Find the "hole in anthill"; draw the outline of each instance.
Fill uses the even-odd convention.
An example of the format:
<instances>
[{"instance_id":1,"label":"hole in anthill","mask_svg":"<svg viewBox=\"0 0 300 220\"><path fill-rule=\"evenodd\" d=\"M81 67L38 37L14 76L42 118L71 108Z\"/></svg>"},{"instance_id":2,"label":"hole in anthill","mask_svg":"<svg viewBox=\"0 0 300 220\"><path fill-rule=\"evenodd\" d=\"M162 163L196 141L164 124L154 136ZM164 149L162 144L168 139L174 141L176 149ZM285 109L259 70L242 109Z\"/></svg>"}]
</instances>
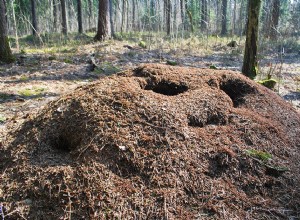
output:
<instances>
[{"instance_id":1,"label":"hole in anthill","mask_svg":"<svg viewBox=\"0 0 300 220\"><path fill-rule=\"evenodd\" d=\"M71 144L71 143L67 137L63 135L61 135L56 139L55 144L55 148L61 151L66 152L70 152L72 147Z\"/></svg>"},{"instance_id":2,"label":"hole in anthill","mask_svg":"<svg viewBox=\"0 0 300 220\"><path fill-rule=\"evenodd\" d=\"M227 121L227 116L220 112L216 112L214 113L210 113L202 117L193 115L188 116L188 125L194 127L203 127L209 125L226 125Z\"/></svg>"},{"instance_id":3,"label":"hole in anthill","mask_svg":"<svg viewBox=\"0 0 300 220\"><path fill-rule=\"evenodd\" d=\"M231 99L233 103L234 107L238 107L245 103L245 96L248 94L254 93L256 92L255 88L250 85L246 82L243 81L239 79L230 79L226 81L221 83L220 85L220 89L224 91Z\"/></svg>"},{"instance_id":4,"label":"hole in anthill","mask_svg":"<svg viewBox=\"0 0 300 220\"><path fill-rule=\"evenodd\" d=\"M188 116L188 125L194 127L205 127L203 126L207 123L201 118L193 115L189 115L191 116Z\"/></svg>"},{"instance_id":5,"label":"hole in anthill","mask_svg":"<svg viewBox=\"0 0 300 220\"><path fill-rule=\"evenodd\" d=\"M174 96L185 92L188 90L188 86L184 84L178 84L173 82L165 81L159 81L161 82L151 83L147 84L144 88L146 90L152 90L153 92L169 96Z\"/></svg>"}]
</instances>

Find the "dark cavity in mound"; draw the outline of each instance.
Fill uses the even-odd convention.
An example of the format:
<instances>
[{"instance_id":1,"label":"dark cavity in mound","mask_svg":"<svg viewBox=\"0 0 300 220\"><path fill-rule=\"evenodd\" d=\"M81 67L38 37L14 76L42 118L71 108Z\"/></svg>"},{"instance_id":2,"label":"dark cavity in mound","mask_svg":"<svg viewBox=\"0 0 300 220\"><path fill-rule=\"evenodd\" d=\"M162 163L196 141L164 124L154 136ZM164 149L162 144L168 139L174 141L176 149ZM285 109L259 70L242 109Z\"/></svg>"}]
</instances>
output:
<instances>
[{"instance_id":1,"label":"dark cavity in mound","mask_svg":"<svg viewBox=\"0 0 300 220\"><path fill-rule=\"evenodd\" d=\"M194 127L204 127L208 125L225 125L227 122L227 117L223 114L219 112L215 112L213 113L209 112L207 115L207 117L203 118L200 117L195 115L189 115L188 118L188 125Z\"/></svg>"},{"instance_id":2,"label":"dark cavity in mound","mask_svg":"<svg viewBox=\"0 0 300 220\"><path fill-rule=\"evenodd\" d=\"M64 152L68 153L73 151L76 150L80 143L81 139L80 135L75 136L71 134L68 132L61 131L59 135L55 137L50 138L50 146L51 146L55 149L61 151L59 152Z\"/></svg>"},{"instance_id":3,"label":"dark cavity in mound","mask_svg":"<svg viewBox=\"0 0 300 220\"><path fill-rule=\"evenodd\" d=\"M231 99L233 103L234 107L239 107L243 104L245 103L245 96L249 94L252 94L256 92L256 90L255 88L244 81L241 81L243 80L236 78L238 79L229 79L224 81L220 83L220 89L224 91Z\"/></svg>"},{"instance_id":4,"label":"dark cavity in mound","mask_svg":"<svg viewBox=\"0 0 300 220\"><path fill-rule=\"evenodd\" d=\"M188 86L183 84L178 84L173 82L162 80L164 81L156 82L151 82L147 84L144 88L146 90L152 90L153 92L169 96L174 96L185 92L188 90Z\"/></svg>"}]
</instances>

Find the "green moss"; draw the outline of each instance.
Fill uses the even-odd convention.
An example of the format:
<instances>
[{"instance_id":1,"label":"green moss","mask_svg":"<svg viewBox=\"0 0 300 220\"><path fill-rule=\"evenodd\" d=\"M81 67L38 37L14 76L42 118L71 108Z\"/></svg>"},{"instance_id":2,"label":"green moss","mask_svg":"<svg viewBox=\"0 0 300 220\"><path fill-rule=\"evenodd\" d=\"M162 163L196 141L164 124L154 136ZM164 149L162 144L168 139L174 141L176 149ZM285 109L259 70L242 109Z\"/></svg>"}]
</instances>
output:
<instances>
[{"instance_id":1,"label":"green moss","mask_svg":"<svg viewBox=\"0 0 300 220\"><path fill-rule=\"evenodd\" d=\"M107 74L112 74L116 73L120 71L120 68L113 65L112 63L108 62L103 62L100 66L96 68L94 72L97 73L102 74L100 73Z\"/></svg>"},{"instance_id":2,"label":"green moss","mask_svg":"<svg viewBox=\"0 0 300 220\"><path fill-rule=\"evenodd\" d=\"M139 46L143 48L147 48L147 45L145 41L140 41L139 44Z\"/></svg>"},{"instance_id":3,"label":"green moss","mask_svg":"<svg viewBox=\"0 0 300 220\"><path fill-rule=\"evenodd\" d=\"M69 64L71 64L74 62L72 60L66 58L62 61Z\"/></svg>"},{"instance_id":4,"label":"green moss","mask_svg":"<svg viewBox=\"0 0 300 220\"><path fill-rule=\"evenodd\" d=\"M167 63L168 65L175 66L179 64L175 61L171 60L167 60L166 64Z\"/></svg>"},{"instance_id":5,"label":"green moss","mask_svg":"<svg viewBox=\"0 0 300 220\"><path fill-rule=\"evenodd\" d=\"M257 150L253 149L249 149L251 150L246 150L246 154L247 154L256 158L264 162L266 162L272 158L272 155L270 153Z\"/></svg>"},{"instance_id":6,"label":"green moss","mask_svg":"<svg viewBox=\"0 0 300 220\"><path fill-rule=\"evenodd\" d=\"M20 81L25 81L29 80L29 77L27 76L22 75L20 78Z\"/></svg>"},{"instance_id":7,"label":"green moss","mask_svg":"<svg viewBox=\"0 0 300 220\"><path fill-rule=\"evenodd\" d=\"M5 117L2 115L0 115L0 124L5 122L6 121L6 117Z\"/></svg>"},{"instance_id":8,"label":"green moss","mask_svg":"<svg viewBox=\"0 0 300 220\"><path fill-rule=\"evenodd\" d=\"M272 79L266 79L258 81L258 83L270 89L274 89L275 86L277 82L277 80L270 78Z\"/></svg>"},{"instance_id":9,"label":"green moss","mask_svg":"<svg viewBox=\"0 0 300 220\"><path fill-rule=\"evenodd\" d=\"M58 59L55 57L57 56L52 55L54 56L51 56L48 58L50 61Z\"/></svg>"},{"instance_id":10,"label":"green moss","mask_svg":"<svg viewBox=\"0 0 300 220\"><path fill-rule=\"evenodd\" d=\"M28 88L24 88L26 89L19 90L18 93L20 95L26 97L38 96L42 95L42 94L45 90L45 88L34 88L30 89Z\"/></svg>"},{"instance_id":11,"label":"green moss","mask_svg":"<svg viewBox=\"0 0 300 220\"><path fill-rule=\"evenodd\" d=\"M210 65L209 67L210 69L214 69L217 70L218 68L214 65Z\"/></svg>"}]
</instances>

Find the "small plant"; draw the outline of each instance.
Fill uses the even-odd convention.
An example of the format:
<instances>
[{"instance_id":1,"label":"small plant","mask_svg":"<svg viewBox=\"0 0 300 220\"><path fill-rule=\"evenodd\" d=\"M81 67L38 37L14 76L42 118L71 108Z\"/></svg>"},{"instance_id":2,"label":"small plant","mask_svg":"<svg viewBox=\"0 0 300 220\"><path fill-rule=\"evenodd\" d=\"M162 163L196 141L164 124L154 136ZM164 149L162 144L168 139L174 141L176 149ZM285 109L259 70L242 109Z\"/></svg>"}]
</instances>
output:
<instances>
[{"instance_id":1,"label":"small plant","mask_svg":"<svg viewBox=\"0 0 300 220\"><path fill-rule=\"evenodd\" d=\"M29 77L24 75L23 74L20 78L20 81L25 81L29 80Z\"/></svg>"},{"instance_id":2,"label":"small plant","mask_svg":"<svg viewBox=\"0 0 300 220\"><path fill-rule=\"evenodd\" d=\"M68 64L72 64L73 63L72 60L66 58L62 61Z\"/></svg>"},{"instance_id":3,"label":"small plant","mask_svg":"<svg viewBox=\"0 0 300 220\"><path fill-rule=\"evenodd\" d=\"M147 45L145 41L140 41L139 44L139 46L145 49L147 48Z\"/></svg>"},{"instance_id":4,"label":"small plant","mask_svg":"<svg viewBox=\"0 0 300 220\"><path fill-rule=\"evenodd\" d=\"M256 158L263 162L266 162L272 159L272 155L270 153L266 152L253 149L249 149L251 150L246 150L246 154L248 154L248 155Z\"/></svg>"},{"instance_id":5,"label":"small plant","mask_svg":"<svg viewBox=\"0 0 300 220\"><path fill-rule=\"evenodd\" d=\"M6 120L6 118L2 115L0 115L0 124L5 122Z\"/></svg>"},{"instance_id":6,"label":"small plant","mask_svg":"<svg viewBox=\"0 0 300 220\"><path fill-rule=\"evenodd\" d=\"M179 64L175 61L173 60L168 60L166 62L168 65L175 66Z\"/></svg>"},{"instance_id":7,"label":"small plant","mask_svg":"<svg viewBox=\"0 0 300 220\"><path fill-rule=\"evenodd\" d=\"M210 65L209 67L210 69L214 69L217 70L218 68L214 65Z\"/></svg>"},{"instance_id":8,"label":"small plant","mask_svg":"<svg viewBox=\"0 0 300 220\"><path fill-rule=\"evenodd\" d=\"M21 49L20 54L26 54L26 53L25 49Z\"/></svg>"},{"instance_id":9,"label":"small plant","mask_svg":"<svg viewBox=\"0 0 300 220\"><path fill-rule=\"evenodd\" d=\"M33 88L31 89L27 88L22 90L21 90L17 93L20 93L18 94L25 97L40 96L45 90L45 88Z\"/></svg>"},{"instance_id":10,"label":"small plant","mask_svg":"<svg viewBox=\"0 0 300 220\"><path fill-rule=\"evenodd\" d=\"M100 73L108 74L112 74L116 73L120 71L120 68L119 68L115 66L110 62L103 62L102 64L95 69L95 73L97 73L102 74Z\"/></svg>"},{"instance_id":11,"label":"small plant","mask_svg":"<svg viewBox=\"0 0 300 220\"><path fill-rule=\"evenodd\" d=\"M50 62L51 61L58 59L56 57L56 56L52 55L54 56L51 56L48 58Z\"/></svg>"},{"instance_id":12,"label":"small plant","mask_svg":"<svg viewBox=\"0 0 300 220\"><path fill-rule=\"evenodd\" d=\"M258 83L270 89L274 89L276 84L277 82L278 84L278 81L274 79L270 78L272 79L266 79L258 81Z\"/></svg>"},{"instance_id":13,"label":"small plant","mask_svg":"<svg viewBox=\"0 0 300 220\"><path fill-rule=\"evenodd\" d=\"M9 99L12 95L10 94L4 93L0 93L0 99L5 100Z\"/></svg>"}]
</instances>

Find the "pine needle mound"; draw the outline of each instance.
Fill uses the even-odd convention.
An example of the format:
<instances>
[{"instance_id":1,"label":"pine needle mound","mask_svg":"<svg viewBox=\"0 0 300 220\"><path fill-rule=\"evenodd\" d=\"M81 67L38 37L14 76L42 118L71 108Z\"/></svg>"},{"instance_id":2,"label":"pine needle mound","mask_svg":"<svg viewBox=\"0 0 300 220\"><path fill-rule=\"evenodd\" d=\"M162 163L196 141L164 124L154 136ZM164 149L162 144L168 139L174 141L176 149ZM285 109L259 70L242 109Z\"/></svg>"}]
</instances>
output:
<instances>
[{"instance_id":1,"label":"pine needle mound","mask_svg":"<svg viewBox=\"0 0 300 220\"><path fill-rule=\"evenodd\" d=\"M178 67L155 64L147 64L78 88L73 92L50 103L35 116L23 124L17 131L11 132L6 145L1 147L0 156L1 181L0 186L0 197L5 209L6 219L215 219L288 219L300 217L300 180L299 176L300 134L300 115L291 106L270 90L248 79L239 73L230 71Z\"/></svg>"}]
</instances>

